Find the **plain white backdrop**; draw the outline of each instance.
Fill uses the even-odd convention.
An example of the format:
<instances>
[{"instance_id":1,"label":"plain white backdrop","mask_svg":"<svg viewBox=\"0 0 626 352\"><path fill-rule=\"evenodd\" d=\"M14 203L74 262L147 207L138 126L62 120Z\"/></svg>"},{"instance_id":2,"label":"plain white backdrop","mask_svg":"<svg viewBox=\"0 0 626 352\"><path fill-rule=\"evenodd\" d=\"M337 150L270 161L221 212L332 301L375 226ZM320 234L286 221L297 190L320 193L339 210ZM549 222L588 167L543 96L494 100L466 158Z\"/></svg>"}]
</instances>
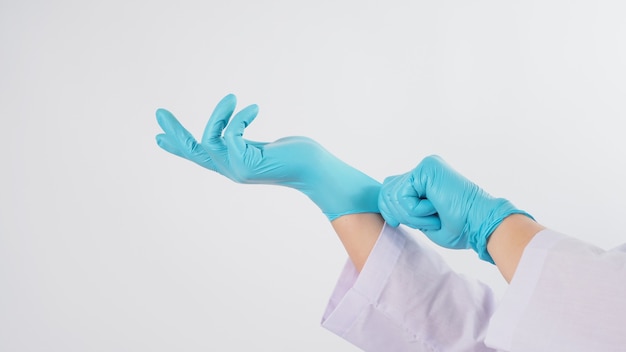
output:
<instances>
[{"instance_id":1,"label":"plain white backdrop","mask_svg":"<svg viewBox=\"0 0 626 352\"><path fill-rule=\"evenodd\" d=\"M227 92L237 94L241 107L256 102L261 114L245 133L249 138L268 141L290 135L305 135L316 139L343 160L381 181L387 176L408 171L425 155L438 154L493 195L505 197L535 216L544 225L608 249L625 241L626 210L624 117L626 113L626 5L621 1L371 1L25 1L0 0L0 163L0 351L357 351L354 347L320 327L320 319L346 255L325 217L306 197L289 188L241 185L158 149L153 136L160 132L153 113L160 107L169 109L198 137L215 105ZM456 269L492 285L499 295L507 286L494 267L478 260L473 252L443 250L436 247Z\"/></svg>"}]
</instances>

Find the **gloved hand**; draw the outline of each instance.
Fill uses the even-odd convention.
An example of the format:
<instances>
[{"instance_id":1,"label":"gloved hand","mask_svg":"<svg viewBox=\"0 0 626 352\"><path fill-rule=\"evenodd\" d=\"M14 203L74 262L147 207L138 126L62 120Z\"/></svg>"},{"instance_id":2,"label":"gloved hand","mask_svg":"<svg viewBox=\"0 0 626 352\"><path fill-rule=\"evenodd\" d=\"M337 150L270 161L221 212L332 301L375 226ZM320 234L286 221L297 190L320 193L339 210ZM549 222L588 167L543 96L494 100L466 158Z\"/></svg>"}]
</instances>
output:
<instances>
[{"instance_id":1,"label":"gloved hand","mask_svg":"<svg viewBox=\"0 0 626 352\"><path fill-rule=\"evenodd\" d=\"M279 185L297 189L309 197L331 221L342 215L356 213L373 212L378 213L378 195L380 188L380 183L337 158L312 139L298 136L283 138L271 143L250 141L243 138L244 129L257 117L258 109L257 105L250 105L236 114L229 123L236 106L236 98L232 94L226 96L218 103L209 120L200 143L185 129L169 111L160 108L156 113L158 123L165 133L157 135L156 139L159 146L169 152L194 162L206 168L219 173L238 183Z\"/></svg>"},{"instance_id":2,"label":"gloved hand","mask_svg":"<svg viewBox=\"0 0 626 352\"><path fill-rule=\"evenodd\" d=\"M446 248L458 249L473 248L481 259L493 263L492 259L487 250L487 240L498 225L509 215L519 213L532 218L529 214L517 208L506 199L493 197L450 167L444 160L437 156L429 156L422 160L415 169L405 174L386 178L383 184L379 198L379 207L382 215L389 225L396 226L403 224L420 230L435 243Z\"/></svg>"}]
</instances>

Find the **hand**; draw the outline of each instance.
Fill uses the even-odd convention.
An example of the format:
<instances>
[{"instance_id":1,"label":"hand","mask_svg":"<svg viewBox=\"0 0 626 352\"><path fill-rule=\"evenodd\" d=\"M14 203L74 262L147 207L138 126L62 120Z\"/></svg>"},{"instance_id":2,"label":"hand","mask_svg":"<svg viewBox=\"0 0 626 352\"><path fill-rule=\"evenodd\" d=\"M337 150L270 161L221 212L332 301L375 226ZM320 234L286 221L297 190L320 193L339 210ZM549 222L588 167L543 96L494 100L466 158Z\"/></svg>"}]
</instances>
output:
<instances>
[{"instance_id":1,"label":"hand","mask_svg":"<svg viewBox=\"0 0 626 352\"><path fill-rule=\"evenodd\" d=\"M270 143L249 141L243 138L244 129L257 117L259 107L251 105L238 112L231 120L236 104L236 98L232 94L226 96L218 103L209 120L200 143L185 129L169 111L160 108L156 113L157 121L165 133L157 136L157 144L165 150L213 171L217 172L238 183L272 184L294 188L307 195L324 213L331 221L342 215L369 212L379 213L377 202L380 183L337 158L312 139L305 137L286 137Z\"/></svg>"},{"instance_id":2,"label":"hand","mask_svg":"<svg viewBox=\"0 0 626 352\"><path fill-rule=\"evenodd\" d=\"M493 197L450 167L444 160L437 156L429 156L422 160L416 168L406 174L389 177L384 181L379 198L379 208L385 220L392 226L397 226L401 223L420 230L435 243L446 248L458 249L473 248L482 260L494 263L487 250L487 240L499 224L507 217L512 214L520 213L532 218L529 214L516 208L506 199Z\"/></svg>"}]
</instances>

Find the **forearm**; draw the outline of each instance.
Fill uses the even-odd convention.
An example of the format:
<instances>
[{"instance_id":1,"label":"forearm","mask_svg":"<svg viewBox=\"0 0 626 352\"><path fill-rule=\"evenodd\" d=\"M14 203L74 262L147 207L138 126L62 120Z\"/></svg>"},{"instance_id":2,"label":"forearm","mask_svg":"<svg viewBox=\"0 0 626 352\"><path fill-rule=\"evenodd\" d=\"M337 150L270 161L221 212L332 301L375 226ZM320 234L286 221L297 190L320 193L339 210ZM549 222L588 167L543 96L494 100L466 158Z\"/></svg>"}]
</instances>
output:
<instances>
[{"instance_id":1,"label":"forearm","mask_svg":"<svg viewBox=\"0 0 626 352\"><path fill-rule=\"evenodd\" d=\"M510 282L514 275L524 250L528 244L536 234L546 228L539 224L532 219L522 214L514 214L505 218L488 239L487 249L499 270L507 282Z\"/></svg>"},{"instance_id":2,"label":"forearm","mask_svg":"<svg viewBox=\"0 0 626 352\"><path fill-rule=\"evenodd\" d=\"M382 216L378 213L356 213L342 216L332 221L331 223L346 251L356 270L360 272L368 258L382 230L384 223Z\"/></svg>"},{"instance_id":3,"label":"forearm","mask_svg":"<svg viewBox=\"0 0 626 352\"><path fill-rule=\"evenodd\" d=\"M499 270L507 282L511 281L526 245L530 242L535 235L545 227L524 215L514 214L503 220L490 237L488 243L488 250ZM350 259L357 270L361 271L379 236L384 224L382 216L377 213L361 213L342 216L332 221L332 225L343 245Z\"/></svg>"}]
</instances>

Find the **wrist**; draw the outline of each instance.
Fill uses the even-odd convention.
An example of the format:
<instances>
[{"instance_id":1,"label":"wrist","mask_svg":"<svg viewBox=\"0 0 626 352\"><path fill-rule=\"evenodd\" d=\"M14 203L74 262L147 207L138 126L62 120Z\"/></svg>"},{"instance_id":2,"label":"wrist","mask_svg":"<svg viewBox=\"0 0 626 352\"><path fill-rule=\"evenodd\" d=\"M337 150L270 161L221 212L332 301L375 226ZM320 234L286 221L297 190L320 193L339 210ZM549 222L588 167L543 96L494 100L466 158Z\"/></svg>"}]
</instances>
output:
<instances>
[{"instance_id":1,"label":"wrist","mask_svg":"<svg viewBox=\"0 0 626 352\"><path fill-rule=\"evenodd\" d=\"M494 261L487 248L488 241L494 232L502 223L505 219L515 214L520 214L534 221L534 218L526 212L517 208L510 202L506 199L502 198L488 198L489 200L481 203L482 207L475 207L479 215L474 215L473 219L480 219L472 222L478 225L475 229L470 230L473 235L470 235L470 247L476 251L480 259L488 262L494 264Z\"/></svg>"},{"instance_id":2,"label":"wrist","mask_svg":"<svg viewBox=\"0 0 626 352\"><path fill-rule=\"evenodd\" d=\"M380 214L369 213L351 214L341 216L330 222L345 248L349 257L357 271L361 271L377 241L384 225L384 220Z\"/></svg>"},{"instance_id":3,"label":"wrist","mask_svg":"<svg viewBox=\"0 0 626 352\"><path fill-rule=\"evenodd\" d=\"M523 214L514 214L505 218L488 239L487 246L487 250L504 278L509 282L512 278L515 272L524 250L537 233L546 228L539 224L529 217Z\"/></svg>"}]
</instances>

